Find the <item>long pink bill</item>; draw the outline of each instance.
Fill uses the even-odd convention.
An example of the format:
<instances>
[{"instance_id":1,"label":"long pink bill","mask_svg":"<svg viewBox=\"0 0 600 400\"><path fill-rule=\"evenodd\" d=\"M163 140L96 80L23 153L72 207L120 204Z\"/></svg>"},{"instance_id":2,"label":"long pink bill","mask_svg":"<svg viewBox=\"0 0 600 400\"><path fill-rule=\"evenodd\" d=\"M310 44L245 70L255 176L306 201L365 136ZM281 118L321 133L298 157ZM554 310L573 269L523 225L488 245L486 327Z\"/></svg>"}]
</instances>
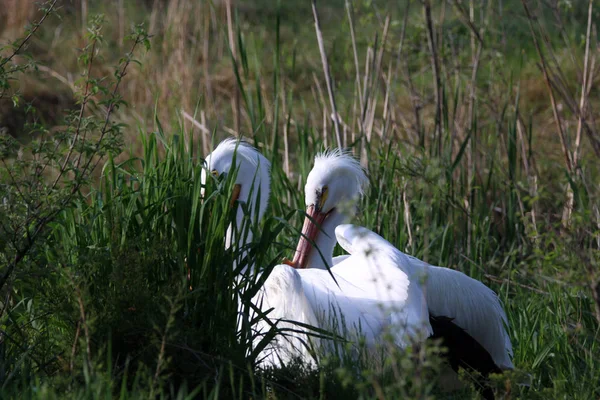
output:
<instances>
[{"instance_id":1,"label":"long pink bill","mask_svg":"<svg viewBox=\"0 0 600 400\"><path fill-rule=\"evenodd\" d=\"M317 210L314 205L308 207L306 212L307 216L304 221L300 239L297 246L294 257L292 262L286 262L287 264L299 269L307 268L308 267L307 263L312 250L313 250L313 245L321 229L321 226L327 216L327 213L323 213Z\"/></svg>"}]
</instances>

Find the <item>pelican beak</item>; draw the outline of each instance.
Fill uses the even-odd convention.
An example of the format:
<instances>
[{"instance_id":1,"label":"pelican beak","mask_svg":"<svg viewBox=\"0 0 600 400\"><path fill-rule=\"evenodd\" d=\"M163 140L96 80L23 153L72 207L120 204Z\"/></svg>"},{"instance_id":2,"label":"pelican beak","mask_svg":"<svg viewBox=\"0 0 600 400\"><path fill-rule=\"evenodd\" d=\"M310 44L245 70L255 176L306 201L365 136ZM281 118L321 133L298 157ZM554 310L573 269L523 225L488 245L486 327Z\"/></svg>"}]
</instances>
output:
<instances>
[{"instance_id":1,"label":"pelican beak","mask_svg":"<svg viewBox=\"0 0 600 400\"><path fill-rule=\"evenodd\" d=\"M283 264L296 268L296 265L292 262L294 261L287 259L289 258L284 258L282 262Z\"/></svg>"},{"instance_id":2,"label":"pelican beak","mask_svg":"<svg viewBox=\"0 0 600 400\"><path fill-rule=\"evenodd\" d=\"M230 202L230 208L233 208L235 204L239 197L241 189L241 184L235 184L233 188L232 196Z\"/></svg>"},{"instance_id":3,"label":"pelican beak","mask_svg":"<svg viewBox=\"0 0 600 400\"><path fill-rule=\"evenodd\" d=\"M307 268L307 262L313 248L313 245L320 231L321 226L328 214L320 211L315 205L312 205L307 208L306 215L301 234L295 253L293 261L291 263L287 262L285 263L299 269Z\"/></svg>"}]
</instances>

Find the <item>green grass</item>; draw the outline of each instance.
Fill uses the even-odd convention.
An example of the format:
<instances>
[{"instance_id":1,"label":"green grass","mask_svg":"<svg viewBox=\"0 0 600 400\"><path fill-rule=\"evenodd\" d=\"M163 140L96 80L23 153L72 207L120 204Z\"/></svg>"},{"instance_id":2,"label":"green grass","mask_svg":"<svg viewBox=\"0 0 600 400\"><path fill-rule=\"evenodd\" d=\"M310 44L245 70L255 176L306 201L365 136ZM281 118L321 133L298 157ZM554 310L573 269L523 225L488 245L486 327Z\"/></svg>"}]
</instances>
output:
<instances>
[{"instance_id":1,"label":"green grass","mask_svg":"<svg viewBox=\"0 0 600 400\"><path fill-rule=\"evenodd\" d=\"M68 148L51 140L74 131L46 125L33 114L17 135L26 143L19 158L19 145L2 132L0 180L0 220L1 274L5 274L18 249L14 243L28 245L29 214L50 215L60 203L60 212L47 223L0 289L0 397L15 398L350 398L476 398L476 391L469 386L455 393L443 393L436 380L441 365L434 345L394 354L382 369L365 362L343 363L332 357L315 371L298 363L281 370L260 371L254 368L256 353L250 351L252 320L237 327L238 299L250 313L250 299L263 280L235 280L240 269L249 264L265 266L265 273L293 252L303 215L303 185L315 154L335 142L331 119L323 127L323 116L331 113L315 41L310 9L283 4L262 14L264 5L258 1L234 14L235 58L227 52L227 21L219 4L188 5L193 24L159 18L151 47L128 72L119 91L130 105L116 110L109 120L116 122L113 140L100 146L115 147L124 139L126 152L107 152L90 180L85 180L73 196L68 193L69 181L80 172L75 163L55 190L50 174L39 177L35 155L59 171ZM355 222L378 232L401 250L434 264L454 268L484 282L500 295L508 315L516 370L494 379L499 398L599 398L600 333L592 290L598 277L600 223L597 158L585 138L579 174L567 171L553 127L547 92L535 64L538 59L522 7L518 1L502 1L506 17L492 16L485 32L479 74L471 79L471 33L449 2L443 24L439 7L434 9L435 27L445 41L440 51L442 110L439 129L435 130L434 88L422 4L410 4L403 52L396 62L406 4L388 8L382 1L353 3L361 88L357 88L353 50L343 1L319 6L340 116L347 125L346 144L360 157L362 138L372 135L364 150L371 183ZM231 218L229 199L232 180L211 180L202 199L199 175L207 141L216 142L235 126L235 115L240 115L240 130L272 163L271 201L264 222L248 221L255 234L246 251L224 251L224 232ZM75 11L67 8L40 27L30 51L62 74L82 70L68 44L79 41ZM108 69L128 48L119 44L116 19L108 13L91 76L106 78L93 83L101 96L112 77ZM570 54L582 64L587 8L561 9L571 47L552 29L548 41L562 60ZM27 103L26 87L42 77L31 71L2 70L0 82L9 84L0 101L21 94L21 104ZM95 98L84 114L90 141L101 131L107 99ZM210 133L205 135L181 117L181 107L198 119L204 111ZM127 22L149 20L149 8L127 5ZM208 77L202 71L201 46L206 26L210 34ZM561 116L572 149L577 118L567 110ZM575 202L568 227L562 220L567 187L573 191ZM564 62L566 74L573 77L568 86L579 102L577 67ZM66 62L47 55L45 48L53 36L66 44L54 47ZM72 129L79 121L76 108L63 118ZM389 38L382 46L384 16L390 15ZM364 62L368 50L377 55L382 48L381 68L376 69L376 57ZM541 25L549 29L554 20L548 12L540 14ZM599 102L595 85L588 96L591 108ZM74 152L92 160L91 150L82 146ZM359 89L368 112L359 111ZM206 10L217 23L203 24ZM231 105L236 90L240 94L237 109ZM76 84L82 92L89 77ZM421 105L413 107L411 93ZM28 137L30 130L44 135ZM107 11L93 4L92 11ZM210 77L212 93L205 87Z\"/></svg>"}]
</instances>

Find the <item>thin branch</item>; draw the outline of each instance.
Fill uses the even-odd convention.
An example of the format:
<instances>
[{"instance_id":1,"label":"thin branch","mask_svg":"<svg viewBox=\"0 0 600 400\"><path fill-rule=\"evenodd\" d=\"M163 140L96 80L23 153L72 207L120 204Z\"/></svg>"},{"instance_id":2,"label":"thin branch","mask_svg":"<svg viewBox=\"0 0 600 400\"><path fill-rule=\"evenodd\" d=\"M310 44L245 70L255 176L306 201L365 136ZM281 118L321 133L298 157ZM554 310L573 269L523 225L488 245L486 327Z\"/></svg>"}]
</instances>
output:
<instances>
[{"instance_id":1,"label":"thin branch","mask_svg":"<svg viewBox=\"0 0 600 400\"><path fill-rule=\"evenodd\" d=\"M424 11L428 35L428 41L430 50L432 70L433 70L435 88L436 100L435 127L434 133L437 133L438 137L439 153L441 156L441 146L442 142L441 137L442 100L442 93L439 61L436 44L431 13L431 4L429 0L425 0L424 3Z\"/></svg>"},{"instance_id":2,"label":"thin branch","mask_svg":"<svg viewBox=\"0 0 600 400\"><path fill-rule=\"evenodd\" d=\"M372 134L372 129L374 122L376 107L376 98L378 85L377 84L382 74L381 70L382 62L388 35L390 23L391 20L389 15L387 15L385 20L384 25L382 36L382 40L380 46L379 51L375 59L375 65L373 79L373 89L371 92L371 96L375 101L369 103L370 109L367 115L368 117L368 124L367 135L369 142Z\"/></svg>"},{"instance_id":3,"label":"thin branch","mask_svg":"<svg viewBox=\"0 0 600 400\"><path fill-rule=\"evenodd\" d=\"M574 167L577 168L578 161L580 153L581 135L582 132L583 118L586 112L586 103L587 99L586 92L589 67L589 57L590 39L592 20L593 0L589 0L588 16L586 38L586 43L584 61L584 67L582 81L581 97L579 107L580 112L579 114L577 130L575 142L575 148L573 152L573 159Z\"/></svg>"},{"instance_id":4,"label":"thin branch","mask_svg":"<svg viewBox=\"0 0 600 400\"><path fill-rule=\"evenodd\" d=\"M358 53L356 44L355 33L352 14L352 5L349 0L346 0L345 2L350 29L351 38L352 44L356 75L356 84L358 88L358 92L360 108L362 111L363 107L363 100L361 87L360 82L360 71L358 59Z\"/></svg>"},{"instance_id":5,"label":"thin branch","mask_svg":"<svg viewBox=\"0 0 600 400\"><path fill-rule=\"evenodd\" d=\"M24 195L21 190L11 170L7 164L6 163L5 159L1 159L2 163L10 178L12 182L12 185L16 188L17 192L22 199L26 204L27 206L31 206L28 200Z\"/></svg>"},{"instance_id":6,"label":"thin branch","mask_svg":"<svg viewBox=\"0 0 600 400\"><path fill-rule=\"evenodd\" d=\"M141 38L139 35L135 40L122 68L116 75L117 79L113 90L111 94L109 103L106 110L106 114L104 123L100 137L97 142L94 150L94 154L98 151L104 137L108 131L108 125L110 121L110 117L114 109L116 102L117 93L121 82L126 73L126 71L133 59L133 55L136 48L141 42ZM87 170L93 157L90 157L83 170L84 172L90 174L96 167L102 158L100 156L91 170Z\"/></svg>"},{"instance_id":7,"label":"thin branch","mask_svg":"<svg viewBox=\"0 0 600 400\"><path fill-rule=\"evenodd\" d=\"M199 122L191 115L184 110L181 110L182 115L185 119L189 121L203 133L205 134L209 134L211 133L207 127L203 124Z\"/></svg>"},{"instance_id":8,"label":"thin branch","mask_svg":"<svg viewBox=\"0 0 600 400\"><path fill-rule=\"evenodd\" d=\"M70 365L70 372L72 372L73 371L75 354L76 354L77 343L79 339L81 327L81 320L77 322L77 327L74 341L73 342L71 354Z\"/></svg>"},{"instance_id":9,"label":"thin branch","mask_svg":"<svg viewBox=\"0 0 600 400\"><path fill-rule=\"evenodd\" d=\"M489 274L485 274L484 277L494 282L502 284L502 283L506 283L511 285L515 285L528 290L532 291L536 293L545 295L549 295L550 293L534 287L516 282L505 278L499 278L493 275Z\"/></svg>"},{"instance_id":10,"label":"thin branch","mask_svg":"<svg viewBox=\"0 0 600 400\"><path fill-rule=\"evenodd\" d=\"M75 293L76 293L79 306L80 315L81 319L81 323L83 326L86 339L87 362L90 373L93 371L91 348L90 335L87 322L83 300L79 287L73 282L75 286Z\"/></svg>"},{"instance_id":11,"label":"thin branch","mask_svg":"<svg viewBox=\"0 0 600 400\"><path fill-rule=\"evenodd\" d=\"M69 151L69 154L66 160L63 169L66 164L75 145L80 134L81 122L83 118L83 113L87 105L89 97L89 85L90 81L92 64L96 45L97 41L95 39L92 45L91 56L89 61L90 63L88 68L86 85L85 89L84 98L84 103L82 105L78 119L78 123L75 137L73 141L73 144ZM81 160L83 153L83 148L85 144L87 129L84 129L83 136L81 140L81 148L79 156L76 164L76 168L79 168Z\"/></svg>"},{"instance_id":12,"label":"thin branch","mask_svg":"<svg viewBox=\"0 0 600 400\"><path fill-rule=\"evenodd\" d=\"M461 3L454 0L449 1L458 11L458 15L460 20L470 29L472 33L480 44L482 44L483 40L480 33L478 28L475 25L473 20L463 7Z\"/></svg>"},{"instance_id":13,"label":"thin branch","mask_svg":"<svg viewBox=\"0 0 600 400\"><path fill-rule=\"evenodd\" d=\"M312 0L312 8L315 25L315 29L322 62L325 77L330 101L333 113L337 117L337 110L331 76L323 41L316 4L316 0ZM338 118L333 118L337 142L339 148L342 148L342 142Z\"/></svg>"},{"instance_id":14,"label":"thin branch","mask_svg":"<svg viewBox=\"0 0 600 400\"><path fill-rule=\"evenodd\" d=\"M236 64L238 62L237 57L236 45L235 45L233 24L232 11L232 7L231 0L226 0L226 12L228 33L229 45L232 56ZM234 131L236 132L235 136L238 136L240 131L240 91L238 85L235 85L234 90L234 94L232 106L234 114Z\"/></svg>"},{"instance_id":15,"label":"thin branch","mask_svg":"<svg viewBox=\"0 0 600 400\"><path fill-rule=\"evenodd\" d=\"M89 169L93 157L90 157L85 166L82 173L78 176L69 193L57 206L52 209L44 217L38 217L36 222L31 221L23 226L33 226L33 228L27 230L28 236L28 243L20 249L16 248L17 251L12 262L9 263L4 273L0 278L0 289L2 289L15 268L24 258L35 243L45 226L54 219L63 208L71 199L74 194L78 191L86 176L90 174L96 167L102 157L99 157L93 168ZM117 81L111 95L111 99L106 111L105 122L93 153L97 153L104 137L108 131L107 129L111 114L116 104L115 100L119 85L127 70L133 58L133 53L135 49L142 41L142 37L138 36L135 40L130 52L128 55L123 67L116 75Z\"/></svg>"},{"instance_id":16,"label":"thin branch","mask_svg":"<svg viewBox=\"0 0 600 400\"><path fill-rule=\"evenodd\" d=\"M13 52L10 56L3 60L0 64L0 68L2 67L12 60L30 40L45 20L52 12L56 4L57 0L54 0L50 5L45 11L44 14L38 22L33 24L33 27L25 38L21 42Z\"/></svg>"},{"instance_id":17,"label":"thin branch","mask_svg":"<svg viewBox=\"0 0 600 400\"><path fill-rule=\"evenodd\" d=\"M554 118L560 139L563 152L567 168L570 174L573 169L573 165L570 153L568 149L565 134L562 125L553 91L550 80L545 59L534 30L532 22L533 18L527 5L526 0L521 0L526 14L529 26L536 49L540 58L542 70L547 88L549 92Z\"/></svg>"},{"instance_id":18,"label":"thin branch","mask_svg":"<svg viewBox=\"0 0 600 400\"><path fill-rule=\"evenodd\" d=\"M50 191L54 190L61 178L64 174L68 163L76 145L79 139L83 117L89 99L90 77L91 70L93 63L96 43L97 39L92 42L91 54L86 76L87 77L84 92L82 103L80 107L79 114L77 120L77 125L74 137L63 163L51 187ZM81 157L81 153L79 154L79 161Z\"/></svg>"}]
</instances>

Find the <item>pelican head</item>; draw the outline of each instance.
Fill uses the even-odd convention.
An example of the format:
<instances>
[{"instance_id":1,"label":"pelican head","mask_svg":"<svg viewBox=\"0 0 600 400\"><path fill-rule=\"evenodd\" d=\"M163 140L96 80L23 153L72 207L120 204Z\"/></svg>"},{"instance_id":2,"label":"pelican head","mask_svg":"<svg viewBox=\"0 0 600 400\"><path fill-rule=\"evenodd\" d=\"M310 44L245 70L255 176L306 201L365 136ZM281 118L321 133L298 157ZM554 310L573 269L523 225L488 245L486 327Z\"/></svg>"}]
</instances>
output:
<instances>
[{"instance_id":1,"label":"pelican head","mask_svg":"<svg viewBox=\"0 0 600 400\"><path fill-rule=\"evenodd\" d=\"M232 206L237 199L237 202L251 203L250 212L254 213L256 201L259 205L258 216L251 214L252 220L260 220L266 211L270 190L270 162L255 148L243 141L233 138L229 138L220 143L205 159L205 167L201 172L201 184L205 186L209 172L217 177L237 170L232 197ZM243 216L242 208L238 207L236 218L237 226L241 227ZM227 232L226 247L230 246L232 237L231 226ZM234 155L235 153L235 165L232 169ZM202 188L202 196L204 196L204 188Z\"/></svg>"},{"instance_id":2,"label":"pelican head","mask_svg":"<svg viewBox=\"0 0 600 400\"><path fill-rule=\"evenodd\" d=\"M315 259L312 245L316 240L318 236L324 234L329 236L328 241L334 240L333 235L336 226L343 223L345 219L354 215L357 203L368 185L368 178L357 160L348 153L338 149L318 154L315 158L314 166L307 178L305 189L306 216L301 235L292 265L297 268L306 268L309 258Z\"/></svg>"}]
</instances>

